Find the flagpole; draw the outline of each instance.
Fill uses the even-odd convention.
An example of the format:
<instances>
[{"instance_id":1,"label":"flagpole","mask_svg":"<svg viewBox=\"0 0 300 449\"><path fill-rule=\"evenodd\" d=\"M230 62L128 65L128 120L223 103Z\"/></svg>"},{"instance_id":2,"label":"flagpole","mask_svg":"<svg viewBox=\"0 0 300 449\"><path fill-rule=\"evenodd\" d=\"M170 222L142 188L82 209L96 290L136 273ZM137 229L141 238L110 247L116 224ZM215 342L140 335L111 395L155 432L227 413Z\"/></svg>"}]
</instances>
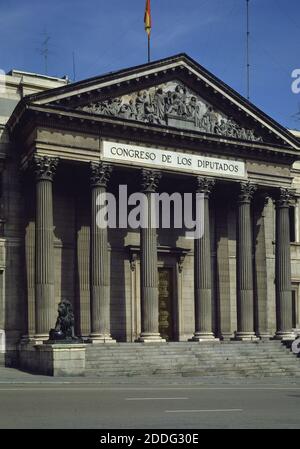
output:
<instances>
[{"instance_id":1,"label":"flagpole","mask_svg":"<svg viewBox=\"0 0 300 449\"><path fill-rule=\"evenodd\" d=\"M151 61L151 30L152 26L151 11L151 0L146 0L146 6L144 20L145 26L145 30L148 36L148 63L152 62Z\"/></svg>"},{"instance_id":2,"label":"flagpole","mask_svg":"<svg viewBox=\"0 0 300 449\"><path fill-rule=\"evenodd\" d=\"M148 63L152 62L151 61L151 37L149 33L148 35Z\"/></svg>"}]
</instances>

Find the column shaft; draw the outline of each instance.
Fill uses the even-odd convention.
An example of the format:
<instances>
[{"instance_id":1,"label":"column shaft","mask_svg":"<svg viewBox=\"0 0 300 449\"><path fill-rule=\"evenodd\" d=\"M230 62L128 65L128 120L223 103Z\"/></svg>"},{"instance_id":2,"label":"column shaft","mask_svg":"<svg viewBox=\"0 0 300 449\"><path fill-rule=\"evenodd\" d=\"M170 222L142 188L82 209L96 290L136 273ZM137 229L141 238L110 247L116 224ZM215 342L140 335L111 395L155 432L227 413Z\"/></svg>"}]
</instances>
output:
<instances>
[{"instance_id":1,"label":"column shaft","mask_svg":"<svg viewBox=\"0 0 300 449\"><path fill-rule=\"evenodd\" d=\"M55 323L53 323L55 306L54 295L54 257L53 234L53 212L52 189L52 183L58 160L45 157L35 156L34 161L37 182L36 185L36 217L35 240L35 281L36 299L35 303L36 325L36 339L48 339L49 331Z\"/></svg>"},{"instance_id":2,"label":"column shaft","mask_svg":"<svg viewBox=\"0 0 300 449\"><path fill-rule=\"evenodd\" d=\"M155 203L154 194L158 187L160 176L159 172L151 170L142 170L142 179L143 191L145 195L144 213L145 217L145 226L141 228L140 239L141 237L141 325L142 331L139 340L141 342L160 342L164 341L159 334L159 314L158 291L158 271L157 248L157 239L156 218L155 214L156 210Z\"/></svg>"},{"instance_id":3,"label":"column shaft","mask_svg":"<svg viewBox=\"0 0 300 449\"><path fill-rule=\"evenodd\" d=\"M196 238L194 243L195 287L195 331L193 341L199 341L216 340L212 331L212 310L211 277L211 256L210 233L209 204L209 196L215 183L212 179L197 177L197 193L202 195L197 195L197 207L204 212L200 218L203 222L203 234L200 238ZM203 207L201 208L201 201L204 201Z\"/></svg>"},{"instance_id":4,"label":"column shaft","mask_svg":"<svg viewBox=\"0 0 300 449\"><path fill-rule=\"evenodd\" d=\"M237 264L237 329L236 338L242 340L255 339L254 326L254 303L253 280L252 236L251 201L254 192L257 188L249 183L241 183L241 191L239 196L238 207Z\"/></svg>"},{"instance_id":5,"label":"column shaft","mask_svg":"<svg viewBox=\"0 0 300 449\"><path fill-rule=\"evenodd\" d=\"M263 191L257 198L255 203L254 222L254 241L255 253L254 274L255 306L254 311L256 335L262 339L267 339L271 337L271 335L268 329L268 284L267 271L266 226L265 224L266 220L266 214L269 206L269 198Z\"/></svg>"},{"instance_id":6,"label":"column shaft","mask_svg":"<svg viewBox=\"0 0 300 449\"><path fill-rule=\"evenodd\" d=\"M76 232L77 242L76 248L77 252L76 259L76 310L78 311L77 330L76 328L77 334L86 338L91 332L90 317L91 317L90 296L91 298L90 289L91 284L90 279L90 237L91 227L89 223L90 211L90 207L87 207L85 196L79 196L77 203L77 228Z\"/></svg>"},{"instance_id":7,"label":"column shaft","mask_svg":"<svg viewBox=\"0 0 300 449\"><path fill-rule=\"evenodd\" d=\"M98 199L102 198L101 205L105 204L106 191L111 172L111 167L104 163L91 163L91 233L90 237L91 265L91 338L94 343L104 343L113 341L110 335L110 278L108 248L108 233L106 224L102 220L97 220L97 216L99 209Z\"/></svg>"},{"instance_id":8,"label":"column shaft","mask_svg":"<svg viewBox=\"0 0 300 449\"><path fill-rule=\"evenodd\" d=\"M280 195L276 203L276 279L276 299L277 327L276 338L281 339L293 339L294 335L292 331L292 304L291 281L291 266L290 243L290 234L289 211L290 201L292 196L290 191L286 189L280 189Z\"/></svg>"},{"instance_id":9,"label":"column shaft","mask_svg":"<svg viewBox=\"0 0 300 449\"><path fill-rule=\"evenodd\" d=\"M230 189L224 190L221 195L218 195L218 201L216 205L216 221L217 243L216 247L217 263L217 278L218 282L217 289L217 298L218 302L217 307L218 329L218 333L221 338L225 340L229 340L233 337L231 322L232 309L231 304L232 300L231 296L230 285L231 281L230 276L229 241L228 224L229 216L228 197L231 193Z\"/></svg>"}]
</instances>

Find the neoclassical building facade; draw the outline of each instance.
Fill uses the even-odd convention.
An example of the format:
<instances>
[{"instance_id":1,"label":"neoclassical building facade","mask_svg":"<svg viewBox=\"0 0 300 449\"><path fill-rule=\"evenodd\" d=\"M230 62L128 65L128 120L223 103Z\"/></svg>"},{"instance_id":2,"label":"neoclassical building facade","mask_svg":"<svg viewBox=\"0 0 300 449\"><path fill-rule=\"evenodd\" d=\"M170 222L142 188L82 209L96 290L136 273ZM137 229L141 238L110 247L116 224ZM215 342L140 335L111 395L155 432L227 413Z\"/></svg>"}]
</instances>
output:
<instances>
[{"instance_id":1,"label":"neoclassical building facade","mask_svg":"<svg viewBox=\"0 0 300 449\"><path fill-rule=\"evenodd\" d=\"M13 351L21 340L39 343L47 338L55 323L58 303L64 298L71 302L74 310L76 334L94 343L123 342L203 341L221 339L254 340L258 338L290 339L300 321L299 298L300 268L298 202L298 165L300 140L296 132L289 132L185 54L71 84L64 80L47 80L48 85L24 96L10 113L3 127L2 139L3 219L1 243L3 268L1 328L5 331L7 348ZM120 186L126 186L128 193L143 192L149 200L153 193L184 193L201 194L204 236L194 240L186 238L185 230L174 227L170 229L147 227L140 230L118 225L115 229L98 226L99 196L111 193L115 195L119 207L123 200L118 197ZM154 210L148 201L148 218L153 219Z\"/></svg>"}]
</instances>

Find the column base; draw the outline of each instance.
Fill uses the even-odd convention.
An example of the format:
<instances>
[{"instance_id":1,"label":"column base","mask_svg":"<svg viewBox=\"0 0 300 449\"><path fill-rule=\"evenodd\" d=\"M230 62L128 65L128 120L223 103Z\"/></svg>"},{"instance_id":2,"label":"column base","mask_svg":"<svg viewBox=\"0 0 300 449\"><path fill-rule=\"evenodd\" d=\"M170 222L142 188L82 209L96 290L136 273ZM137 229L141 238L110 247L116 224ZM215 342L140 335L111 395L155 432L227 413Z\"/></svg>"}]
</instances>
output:
<instances>
[{"instance_id":1,"label":"column base","mask_svg":"<svg viewBox=\"0 0 300 449\"><path fill-rule=\"evenodd\" d=\"M271 334L267 333L258 333L257 336L262 340L269 340L273 338L273 336Z\"/></svg>"},{"instance_id":2,"label":"column base","mask_svg":"<svg viewBox=\"0 0 300 449\"><path fill-rule=\"evenodd\" d=\"M259 341L260 339L260 338L256 336L254 332L236 332L235 335L234 340L239 341Z\"/></svg>"},{"instance_id":3,"label":"column base","mask_svg":"<svg viewBox=\"0 0 300 449\"><path fill-rule=\"evenodd\" d=\"M35 339L33 335L22 335L22 337L21 337L19 342L22 346L23 345L30 343L35 342Z\"/></svg>"},{"instance_id":4,"label":"column base","mask_svg":"<svg viewBox=\"0 0 300 449\"><path fill-rule=\"evenodd\" d=\"M274 337L275 340L288 341L295 340L296 336L294 332L292 331L289 332L277 331Z\"/></svg>"},{"instance_id":5,"label":"column base","mask_svg":"<svg viewBox=\"0 0 300 449\"><path fill-rule=\"evenodd\" d=\"M296 327L298 328L293 328L293 332L295 336L295 338L300 337L300 327Z\"/></svg>"},{"instance_id":6,"label":"column base","mask_svg":"<svg viewBox=\"0 0 300 449\"><path fill-rule=\"evenodd\" d=\"M96 344L113 344L117 343L115 339L114 339L108 334L91 334L87 341L87 343Z\"/></svg>"},{"instance_id":7,"label":"column base","mask_svg":"<svg viewBox=\"0 0 300 449\"><path fill-rule=\"evenodd\" d=\"M195 342L216 342L220 341L219 338L216 338L213 333L202 333L198 332L200 333L195 333L193 337L188 341Z\"/></svg>"},{"instance_id":8,"label":"column base","mask_svg":"<svg viewBox=\"0 0 300 449\"><path fill-rule=\"evenodd\" d=\"M30 339L30 343L37 344L43 344L44 341L48 341L49 339L49 333L47 334L38 334L34 335L34 337Z\"/></svg>"},{"instance_id":9,"label":"column base","mask_svg":"<svg viewBox=\"0 0 300 449\"><path fill-rule=\"evenodd\" d=\"M164 343L167 341L161 337L159 333L158 334L142 333L138 339L135 341L138 343Z\"/></svg>"},{"instance_id":10,"label":"column base","mask_svg":"<svg viewBox=\"0 0 300 449\"><path fill-rule=\"evenodd\" d=\"M232 340L233 336L234 336L232 332L223 332L222 334L221 332L220 339L220 340L224 341L228 341Z\"/></svg>"}]
</instances>

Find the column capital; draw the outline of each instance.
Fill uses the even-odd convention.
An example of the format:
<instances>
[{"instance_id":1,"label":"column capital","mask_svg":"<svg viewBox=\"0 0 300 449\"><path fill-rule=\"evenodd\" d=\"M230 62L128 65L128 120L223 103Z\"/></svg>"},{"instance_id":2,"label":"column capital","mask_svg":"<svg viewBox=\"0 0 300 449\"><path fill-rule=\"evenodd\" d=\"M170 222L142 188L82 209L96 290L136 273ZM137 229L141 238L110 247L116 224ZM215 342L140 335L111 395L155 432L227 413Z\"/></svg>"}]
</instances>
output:
<instances>
[{"instance_id":1,"label":"column capital","mask_svg":"<svg viewBox=\"0 0 300 449\"><path fill-rule=\"evenodd\" d=\"M42 180L53 181L59 161L59 158L55 158L47 156L34 155L32 161L32 166L35 173L36 179L38 181Z\"/></svg>"},{"instance_id":2,"label":"column capital","mask_svg":"<svg viewBox=\"0 0 300 449\"><path fill-rule=\"evenodd\" d=\"M209 197L214 187L216 182L214 178L210 178L199 176L197 176L196 179L196 192L198 193L202 193L207 197Z\"/></svg>"},{"instance_id":3,"label":"column capital","mask_svg":"<svg viewBox=\"0 0 300 449\"><path fill-rule=\"evenodd\" d=\"M94 187L107 187L112 171L112 166L109 164L102 162L90 162L90 178L91 186Z\"/></svg>"},{"instance_id":4,"label":"column capital","mask_svg":"<svg viewBox=\"0 0 300 449\"><path fill-rule=\"evenodd\" d=\"M294 193L292 190L285 188L279 188L277 191L277 196L276 194L275 201L276 207L283 208L287 207L286 208L290 207L291 203L291 202L294 198Z\"/></svg>"},{"instance_id":5,"label":"column capital","mask_svg":"<svg viewBox=\"0 0 300 449\"><path fill-rule=\"evenodd\" d=\"M239 202L244 203L250 203L253 197L253 196L257 189L257 186L253 184L249 181L245 182L241 182L240 185L240 191L238 196Z\"/></svg>"},{"instance_id":6,"label":"column capital","mask_svg":"<svg viewBox=\"0 0 300 449\"><path fill-rule=\"evenodd\" d=\"M143 169L141 173L142 179L141 183L143 192L156 192L158 188L159 182L162 176L160 171L154 170Z\"/></svg>"}]
</instances>

